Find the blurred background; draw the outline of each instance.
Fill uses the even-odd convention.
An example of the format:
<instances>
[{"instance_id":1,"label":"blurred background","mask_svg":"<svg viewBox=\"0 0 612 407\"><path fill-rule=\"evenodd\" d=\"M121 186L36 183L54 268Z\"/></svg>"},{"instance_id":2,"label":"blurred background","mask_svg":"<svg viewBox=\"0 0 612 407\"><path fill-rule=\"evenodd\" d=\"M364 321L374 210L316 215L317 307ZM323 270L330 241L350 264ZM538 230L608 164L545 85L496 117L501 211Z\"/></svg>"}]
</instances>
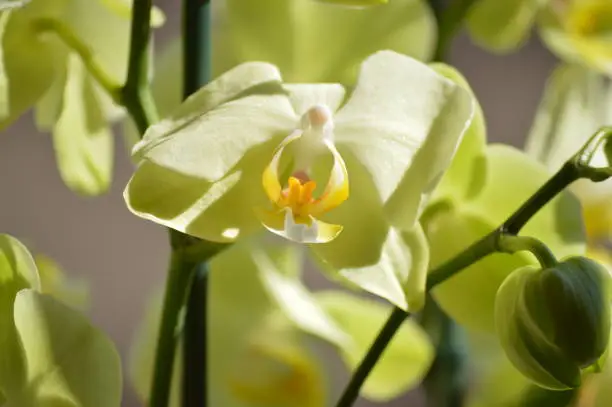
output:
<instances>
[{"instance_id":1,"label":"blurred background","mask_svg":"<svg viewBox=\"0 0 612 407\"><path fill-rule=\"evenodd\" d=\"M61 181L55 162L50 135L35 131L31 116L25 116L2 135L0 152L0 232L10 234L21 240L35 253L42 253L55 259L70 276L86 279L91 287L90 314L95 324L109 334L122 354L125 365L133 333L144 311L145 302L152 292L163 284L168 255L167 234L163 228L131 215L126 208L121 194L133 168L122 140L117 138L115 172L112 190L107 195L93 199L82 198L68 190ZM507 56L495 56L478 49L462 34L454 43L450 60L468 79L483 107L488 126L489 142L500 142L521 146L530 126L547 77L555 64L555 58L534 38L520 52ZM156 50L161 50L167 42L178 34L180 23L180 2L175 0L154 1L167 15L167 24L156 32ZM126 382L124 401L126 407L141 406ZM318 273L309 273L308 282L313 288L326 284ZM406 401L398 400L388 406L407 405Z\"/></svg>"}]
</instances>

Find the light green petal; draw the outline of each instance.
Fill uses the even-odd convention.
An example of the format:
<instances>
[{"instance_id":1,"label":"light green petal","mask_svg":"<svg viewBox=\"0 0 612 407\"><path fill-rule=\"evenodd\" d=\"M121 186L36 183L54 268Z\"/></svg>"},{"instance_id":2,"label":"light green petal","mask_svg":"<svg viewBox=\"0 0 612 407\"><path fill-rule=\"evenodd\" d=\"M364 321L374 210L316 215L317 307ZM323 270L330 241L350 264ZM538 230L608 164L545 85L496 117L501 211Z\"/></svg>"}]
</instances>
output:
<instances>
[{"instance_id":1,"label":"light green petal","mask_svg":"<svg viewBox=\"0 0 612 407\"><path fill-rule=\"evenodd\" d=\"M430 242L432 269L464 250L467 246L494 229L511 213L515 210L534 192L547 181L551 174L540 164L532 160L520 151L508 146L491 145L487 152L489 171L486 186L474 200L453 203L457 206L454 210L437 212L424 226ZM497 254L488 257L467 268L443 283L434 290L434 295L444 311L461 324L472 329L494 331L493 306L496 292L503 280L512 270L535 261L530 255L520 253L515 255ZM568 191L553 200L534 216L520 233L543 240L558 258L585 253L584 233L579 202Z\"/></svg>"},{"instance_id":2,"label":"light green petal","mask_svg":"<svg viewBox=\"0 0 612 407\"><path fill-rule=\"evenodd\" d=\"M433 15L423 0L395 0L376 7L352 8L308 0L297 0L289 2L282 0L262 0L255 2L248 0L227 0L212 3L217 25L213 33L214 67L215 72L222 72L242 62L253 60L267 61L278 66L288 82L308 83L313 82L331 82L352 83L358 64L368 55L380 49L390 49L424 60L430 59L435 43L435 24Z\"/></svg>"},{"instance_id":3,"label":"light green petal","mask_svg":"<svg viewBox=\"0 0 612 407\"><path fill-rule=\"evenodd\" d=\"M540 35L546 45L562 60L571 63L577 63L600 72L608 76L612 76L612 38L610 34L612 27L607 22L612 14L612 7L604 1L600 2L582 2L582 7L580 1L568 6L566 11L558 12L551 7L541 15L539 28ZM594 8L594 14L588 17L591 21L592 27L579 27L583 22L574 21L573 8L577 11L582 8L586 9L597 4L606 6L606 10ZM596 26L603 21L602 27Z\"/></svg>"},{"instance_id":4,"label":"light green petal","mask_svg":"<svg viewBox=\"0 0 612 407\"><path fill-rule=\"evenodd\" d=\"M113 81L118 84L124 83L127 73L130 38L130 14L126 17L116 13L104 3L113 3L124 2L129 12L131 0L70 0L69 6L63 20L74 32L83 43L87 45L91 52L91 56L104 73ZM111 121L125 116L125 110L114 103L106 90L102 89L96 82L95 89L104 117Z\"/></svg>"},{"instance_id":5,"label":"light green petal","mask_svg":"<svg viewBox=\"0 0 612 407\"><path fill-rule=\"evenodd\" d=\"M21 9L2 13L3 18L8 19L4 28L0 33L2 65L5 77L2 91L6 96L0 96L5 102L0 101L1 108L0 117L0 128L6 127L34 104L45 92L52 82L57 68L57 58L62 58L62 52L55 43L47 41L32 29L32 23L36 18L45 17L58 17L66 4L65 0L51 1L33 1ZM8 106L5 100L8 94Z\"/></svg>"},{"instance_id":6,"label":"light green petal","mask_svg":"<svg viewBox=\"0 0 612 407\"><path fill-rule=\"evenodd\" d=\"M206 123L211 121L209 114L215 108L224 103L233 101L237 102L246 96L257 97L268 95L274 96L268 102L270 106L265 110L284 112L290 117L294 117L289 101L275 94L282 94L281 78L277 68L271 65L257 62L249 62L236 67L216 78L191 96L184 102L177 106L167 106L172 109L162 121L150 127L139 144L134 149L133 155L137 158L144 157L146 153L166 141L167 137L189 139L190 133L199 132L199 127L202 122ZM254 109L254 104L261 100L245 98L255 103L244 105L243 110ZM168 58L176 56L175 51L169 50ZM180 101L180 95L176 93L176 102ZM169 68L163 74L172 72ZM191 138L198 136L191 133ZM222 116L216 120L223 120ZM244 124L240 120L238 124ZM160 91L159 97L163 96Z\"/></svg>"},{"instance_id":7,"label":"light green petal","mask_svg":"<svg viewBox=\"0 0 612 407\"><path fill-rule=\"evenodd\" d=\"M112 176L113 154L113 138L102 112L90 78L86 73L84 67L76 55L69 56L67 80L64 92L62 111L53 130L54 147L59 170L63 180L72 190L85 195L97 195L106 191L109 187Z\"/></svg>"},{"instance_id":8,"label":"light green petal","mask_svg":"<svg viewBox=\"0 0 612 407\"><path fill-rule=\"evenodd\" d=\"M347 102L335 117L338 149L343 156L352 156L366 168L378 190L378 199L386 206L385 210L392 224L407 230L413 227L429 197L449 164L458 145L473 116L474 102L469 93L460 86L438 74L428 66L408 57L389 51L381 51L368 58L362 65L357 87ZM356 178L350 174L352 182Z\"/></svg>"},{"instance_id":9,"label":"light green petal","mask_svg":"<svg viewBox=\"0 0 612 407\"><path fill-rule=\"evenodd\" d=\"M127 19L131 18L131 12L133 0L98 0L102 4L122 18ZM153 7L151 11L151 23L153 27L158 27L164 24L165 20L165 16L163 12L157 7Z\"/></svg>"},{"instance_id":10,"label":"light green petal","mask_svg":"<svg viewBox=\"0 0 612 407\"><path fill-rule=\"evenodd\" d=\"M35 260L41 280L41 292L47 294L51 295L55 298L79 310L86 310L89 306L89 285L86 281L77 279L69 278L54 260L44 255L36 255Z\"/></svg>"},{"instance_id":11,"label":"light green petal","mask_svg":"<svg viewBox=\"0 0 612 407\"><path fill-rule=\"evenodd\" d=\"M549 0L478 0L469 12L467 27L473 40L481 46L491 51L502 52L509 52L521 46L528 38L538 12Z\"/></svg>"},{"instance_id":12,"label":"light green petal","mask_svg":"<svg viewBox=\"0 0 612 407\"><path fill-rule=\"evenodd\" d=\"M0 0L0 11L2 11L14 9L22 7L30 1L28 0Z\"/></svg>"},{"instance_id":13,"label":"light green petal","mask_svg":"<svg viewBox=\"0 0 612 407\"><path fill-rule=\"evenodd\" d=\"M366 398L379 402L387 401L417 386L427 372L433 360L434 354L434 349L426 334L414 321L407 319L402 325L370 374L362 389L362 393ZM371 300L364 299L345 293L334 291L330 291L317 294L321 304L353 340L352 346L346 346L340 350L343 355L343 359L350 369L356 368L371 345L391 311L390 307Z\"/></svg>"},{"instance_id":14,"label":"light green petal","mask_svg":"<svg viewBox=\"0 0 612 407\"><path fill-rule=\"evenodd\" d=\"M325 104L333 113L337 110L343 102L345 97L345 90L343 86L338 84L290 84L283 87L289 92L289 98L294 110L298 116L302 116L305 112L315 105L320 104Z\"/></svg>"},{"instance_id":15,"label":"light green petal","mask_svg":"<svg viewBox=\"0 0 612 407\"><path fill-rule=\"evenodd\" d=\"M598 128L607 124L607 119L612 117L608 100L612 94L612 89L601 75L582 67L575 65L560 65L552 74L548 81L531 131L527 139L525 149L528 154L544 164L552 171L557 171L566 160L576 153Z\"/></svg>"},{"instance_id":16,"label":"light green petal","mask_svg":"<svg viewBox=\"0 0 612 407\"><path fill-rule=\"evenodd\" d=\"M471 93L475 101L475 108L473 120L465 133L449 167L435 191L431 204L440 199L451 197L458 199L473 197L482 189L485 181L487 168L485 155L486 145L486 126L482 110L465 78L455 69L445 64L437 63L430 66L436 71L463 87Z\"/></svg>"},{"instance_id":17,"label":"light green petal","mask_svg":"<svg viewBox=\"0 0 612 407\"><path fill-rule=\"evenodd\" d=\"M272 157L274 147L300 123L288 99L281 91L278 74L275 68L267 64L251 63L239 67L197 92L175 111L171 116L150 128L142 142L135 146L136 155L144 158L128 185L124 194L129 208L139 216L204 239L215 241L232 241L261 227L254 208L268 204L261 182L264 169ZM223 102L227 102L213 110L207 110Z\"/></svg>"},{"instance_id":18,"label":"light green petal","mask_svg":"<svg viewBox=\"0 0 612 407\"><path fill-rule=\"evenodd\" d=\"M22 291L16 296L14 311L15 323L26 358L27 383L18 398L9 402L25 407L55 406L58 400L62 400L62 405L68 401L76 407L111 407L120 405L122 388L121 365L119 356L112 342L100 331L94 327L80 314L49 296L27 289Z\"/></svg>"},{"instance_id":19,"label":"light green petal","mask_svg":"<svg viewBox=\"0 0 612 407\"><path fill-rule=\"evenodd\" d=\"M0 120L4 120L5 117L9 116L10 112L9 90L8 83L9 79L8 79L4 60L5 58L3 47L0 45ZM11 15L11 12L0 13L0 39L3 39L7 24Z\"/></svg>"},{"instance_id":20,"label":"light green petal","mask_svg":"<svg viewBox=\"0 0 612 407\"><path fill-rule=\"evenodd\" d=\"M26 288L39 289L40 281L33 258L23 244L13 237L6 235L0 235L0 350L0 391L9 396L8 392L15 391L21 384L25 373L18 339L14 324L13 316L14 300L19 291Z\"/></svg>"},{"instance_id":21,"label":"light green petal","mask_svg":"<svg viewBox=\"0 0 612 407\"><path fill-rule=\"evenodd\" d=\"M576 65L560 65L553 73L549 79L533 125L527 139L525 149L527 153L544 164L553 171L558 170L565 161L578 151L597 129L612 122L612 87L604 76L586 68ZM609 184L593 183L589 180L581 180L572 185L572 191L576 193L585 207L592 203L596 203L609 198L610 194Z\"/></svg>"},{"instance_id":22,"label":"light green petal","mask_svg":"<svg viewBox=\"0 0 612 407\"><path fill-rule=\"evenodd\" d=\"M255 251L253 255L264 288L271 298L291 322L303 331L319 337L339 347L343 346L349 339L330 317L324 311L316 301L312 294L296 276L289 276L279 270L263 252Z\"/></svg>"}]
</instances>

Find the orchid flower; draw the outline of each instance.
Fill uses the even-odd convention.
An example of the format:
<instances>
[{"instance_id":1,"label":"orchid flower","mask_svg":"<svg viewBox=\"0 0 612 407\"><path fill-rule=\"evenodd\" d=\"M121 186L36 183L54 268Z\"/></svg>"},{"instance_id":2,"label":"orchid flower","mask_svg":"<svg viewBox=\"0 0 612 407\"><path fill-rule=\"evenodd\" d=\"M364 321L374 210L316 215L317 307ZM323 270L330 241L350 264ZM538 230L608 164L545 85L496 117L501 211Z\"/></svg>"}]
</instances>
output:
<instances>
[{"instance_id":1,"label":"orchid flower","mask_svg":"<svg viewBox=\"0 0 612 407\"><path fill-rule=\"evenodd\" d=\"M63 1L31 0L0 12L0 52L3 61L0 65L0 129L8 126L28 109L34 106L36 122L39 129L52 132L58 167L63 180L72 189L82 194L93 195L105 192L110 183L113 159L113 139L109 123L123 116L123 110L116 106L104 86L119 86L123 84L127 71L131 2L127 0L69 0ZM156 9L152 16L152 25L157 26L163 22L163 16Z\"/></svg>"},{"instance_id":2,"label":"orchid flower","mask_svg":"<svg viewBox=\"0 0 612 407\"><path fill-rule=\"evenodd\" d=\"M607 0L514 0L510 1L488 0L478 0L471 10L468 19L468 28L473 39L485 48L498 52L508 52L522 45L529 37L532 27L536 25L545 44L560 58L566 62L579 64L610 76L612 75L612 4Z\"/></svg>"},{"instance_id":3,"label":"orchid flower","mask_svg":"<svg viewBox=\"0 0 612 407\"><path fill-rule=\"evenodd\" d=\"M420 306L423 302L427 246L416 220L450 161L473 114L473 100L468 92L423 63L391 51L381 51L365 60L355 87L345 102L346 88L336 84L308 85L284 85L276 67L263 63L245 63L219 77L192 96L171 115L150 128L134 149L134 156L140 163L124 193L128 208L137 215L199 238L217 242L231 242L251 234L263 227L293 242L312 244L310 250L325 269L391 301L404 309Z\"/></svg>"},{"instance_id":4,"label":"orchid flower","mask_svg":"<svg viewBox=\"0 0 612 407\"><path fill-rule=\"evenodd\" d=\"M434 16L425 0L396 0L392 1L372 0L293 0L289 2L282 0L220 0L212 3L212 10L215 20L212 36L213 44L213 70L218 73L224 72L241 63L252 61L268 62L278 67L283 74L285 81L302 83L337 82L345 84L354 82L360 62L369 55L381 49L389 49L425 61L429 60L433 54L436 41L436 25ZM349 7L358 3L366 7Z\"/></svg>"}]
</instances>

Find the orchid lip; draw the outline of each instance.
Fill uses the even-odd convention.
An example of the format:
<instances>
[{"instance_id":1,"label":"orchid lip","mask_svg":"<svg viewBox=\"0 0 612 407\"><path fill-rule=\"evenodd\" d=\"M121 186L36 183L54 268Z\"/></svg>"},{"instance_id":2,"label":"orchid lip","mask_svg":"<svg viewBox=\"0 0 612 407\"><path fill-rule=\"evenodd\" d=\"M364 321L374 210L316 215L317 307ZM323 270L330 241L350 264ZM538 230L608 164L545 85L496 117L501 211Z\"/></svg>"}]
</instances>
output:
<instances>
[{"instance_id":1,"label":"orchid lip","mask_svg":"<svg viewBox=\"0 0 612 407\"><path fill-rule=\"evenodd\" d=\"M348 175L345 163L333 142L333 122L330 109L323 105L315 105L302 116L300 129L294 131L285 138L276 149L270 162L263 172L262 181L263 187L273 207L273 210L260 211L260 219L267 229L292 241L306 243L319 243L331 241L341 232L342 226L322 222L317 218L345 202L349 194ZM318 197L313 196L317 184L308 175L311 163L321 151L332 153L333 164L327 184L322 194ZM287 145L299 141L301 149L296 155L295 167L284 188L279 177L279 165L281 157Z\"/></svg>"}]
</instances>

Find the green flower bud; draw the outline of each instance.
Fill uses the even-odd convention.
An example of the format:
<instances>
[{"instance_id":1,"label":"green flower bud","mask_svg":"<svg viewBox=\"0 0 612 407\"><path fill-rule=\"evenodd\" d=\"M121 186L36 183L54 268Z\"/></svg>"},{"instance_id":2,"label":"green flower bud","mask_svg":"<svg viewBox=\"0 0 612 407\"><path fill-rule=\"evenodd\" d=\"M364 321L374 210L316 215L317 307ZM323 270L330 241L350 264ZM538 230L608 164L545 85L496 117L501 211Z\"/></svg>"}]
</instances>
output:
<instances>
[{"instance_id":1,"label":"green flower bud","mask_svg":"<svg viewBox=\"0 0 612 407\"><path fill-rule=\"evenodd\" d=\"M607 348L610 331L610 319L608 286L609 276L606 270L596 262L583 257L571 257L559 263L554 267L541 270L530 266L515 270L504 282L498 290L495 306L496 329L501 343L509 359L518 370L541 387L558 390L578 387L581 383L581 370L596 364Z\"/></svg>"}]
</instances>

